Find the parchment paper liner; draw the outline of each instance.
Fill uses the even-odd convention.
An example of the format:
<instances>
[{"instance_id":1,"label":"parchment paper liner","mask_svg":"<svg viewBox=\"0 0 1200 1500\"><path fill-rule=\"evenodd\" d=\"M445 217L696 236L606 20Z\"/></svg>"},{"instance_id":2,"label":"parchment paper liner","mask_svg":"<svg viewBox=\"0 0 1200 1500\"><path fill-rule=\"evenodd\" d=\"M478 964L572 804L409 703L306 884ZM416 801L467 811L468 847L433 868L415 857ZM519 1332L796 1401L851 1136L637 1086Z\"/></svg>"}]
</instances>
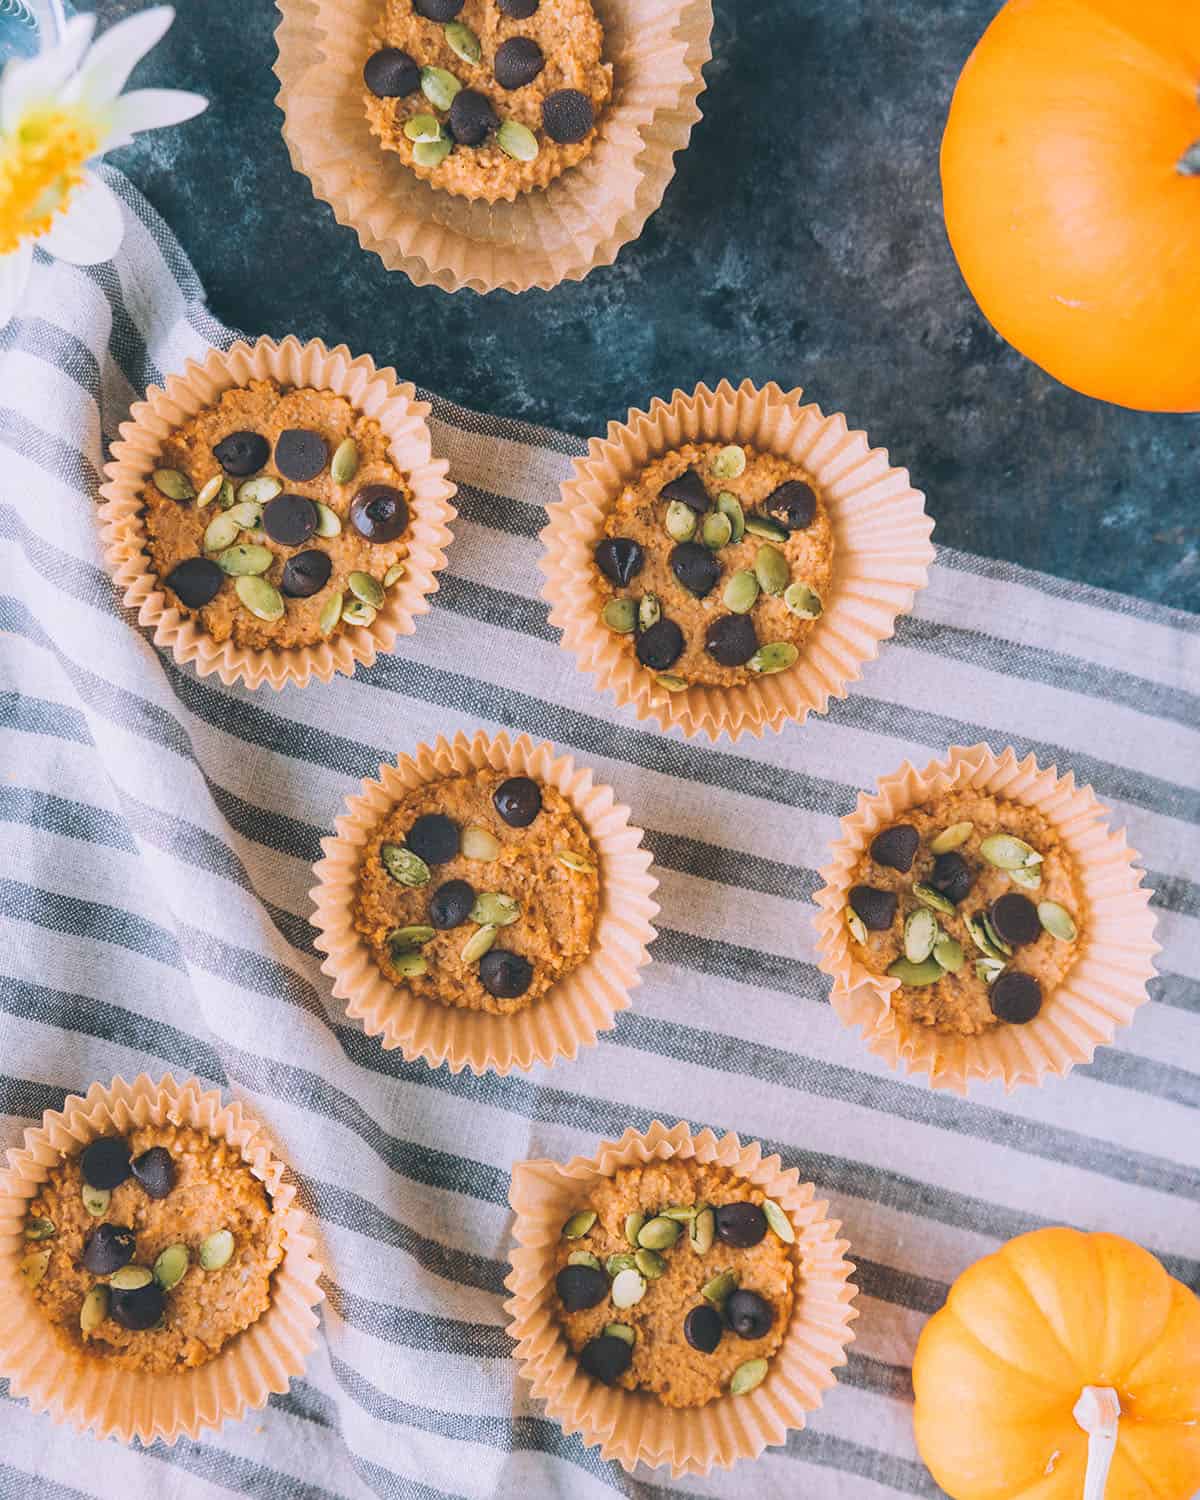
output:
<instances>
[{"instance_id":1,"label":"parchment paper liner","mask_svg":"<svg viewBox=\"0 0 1200 1500\"><path fill-rule=\"evenodd\" d=\"M920 772L906 761L897 772L881 781L875 794L860 793L856 810L842 821L843 834L832 849L830 863L820 872L825 884L816 894L819 968L834 978L831 1004L844 1025L860 1026L870 1051L908 1072L928 1073L931 1086L966 1093L970 1080L1002 1079L1009 1092L1020 1084L1041 1084L1047 1074L1063 1076L1076 1064L1090 1062L1097 1046L1112 1042L1117 1028L1130 1024L1138 1007L1148 999L1146 984L1154 973L1154 917L1149 905L1152 892L1144 886L1123 832L1111 832L1105 820L1109 811L1098 802L1091 787L1076 787L1072 772L1059 777L1056 766L1041 771L1033 754L1020 761L1011 747L996 756L986 744L951 748L944 761L933 760ZM900 819L905 810L952 790L973 787L1038 810L1055 826L1076 867L1086 901L1080 951L1064 982L1046 997L1038 1017L1025 1025L1002 1025L983 1035L963 1038L920 1026L902 1026L891 1013L889 997L900 981L873 974L852 958L844 913L855 862L876 831Z\"/></svg>"},{"instance_id":2,"label":"parchment paper liner","mask_svg":"<svg viewBox=\"0 0 1200 1500\"><path fill-rule=\"evenodd\" d=\"M105 1439L175 1442L181 1434L190 1437L265 1404L270 1393L282 1393L303 1370L317 1339L320 1268L308 1219L295 1202L296 1193L260 1124L237 1102L225 1105L218 1091L203 1091L195 1079L179 1083L169 1074L157 1082L142 1074L131 1085L119 1076L110 1085L92 1084L85 1097L69 1095L60 1111L45 1111L40 1127L25 1130L23 1147L8 1150L6 1171L0 1172L0 1290L6 1313L0 1324L0 1373L9 1379L11 1394L28 1400L32 1410ZM28 1248L21 1229L28 1204L61 1156L75 1153L98 1135L169 1122L189 1126L231 1143L266 1186L284 1223L285 1255L274 1275L270 1308L205 1365L165 1375L124 1370L61 1346L18 1275L17 1264Z\"/></svg>"},{"instance_id":3,"label":"parchment paper liner","mask_svg":"<svg viewBox=\"0 0 1200 1500\"><path fill-rule=\"evenodd\" d=\"M550 602L550 622L563 630L562 644L575 654L579 665L622 705L632 703L639 719L653 718L664 728L678 726L688 737L702 731L715 741L724 732L732 739L826 711L830 698L842 698L923 586L934 555L923 495L911 487L907 471L889 466L887 451L870 448L865 432L850 431L842 414L826 417L815 404L801 405L801 389L785 392L772 382L760 390L747 379L736 390L725 380L713 392L701 383L691 395L677 390L669 403L655 397L647 413L633 408L625 423L609 423L607 439L589 439L588 456L577 459L541 536L546 551L539 564L547 579L542 595ZM729 688L696 685L675 694L662 689L598 617L605 598L591 557L605 518L626 483L656 457L689 441L740 441L800 463L814 479L828 507L836 540L834 579L824 610L792 669Z\"/></svg>"},{"instance_id":4,"label":"parchment paper liner","mask_svg":"<svg viewBox=\"0 0 1200 1500\"><path fill-rule=\"evenodd\" d=\"M399 382L393 369L378 370L369 355L353 358L344 344L330 351L319 339L303 344L291 335L278 344L263 337L252 346L240 340L227 351L211 349L202 363L189 360L183 373L168 377L165 388L149 387L145 401L135 403L112 448L99 510L106 560L128 608L137 610L140 625L153 629L155 644L204 675L215 672L227 686L241 679L250 688L330 680L337 671L352 676L358 663L372 664L378 651L389 651L398 635L413 634L416 616L427 612L450 541L455 487L446 480L448 461L432 458L427 403L416 401L414 385ZM214 641L196 622L183 617L150 568L138 493L171 430L216 401L225 390L270 377L286 386L332 391L377 422L388 437L390 457L407 479L412 493L409 553L403 578L391 587L374 623L341 631L334 639L311 646L258 650Z\"/></svg>"},{"instance_id":5,"label":"parchment paper liner","mask_svg":"<svg viewBox=\"0 0 1200 1500\"><path fill-rule=\"evenodd\" d=\"M276 0L281 15L275 71L282 85L276 100L284 115L283 134L295 169L309 177L316 197L330 204L337 221L354 229L364 249L379 255L388 270L402 270L417 286L432 283L447 291L544 288L586 276L596 266L611 264L622 246L638 237L674 175L674 154L684 148L700 112L695 101L705 85L700 70L711 56L712 0L593 0L606 34L605 59L614 64L614 91L590 154L544 189L520 194L512 202L470 202L420 180L393 152L384 151L367 126L362 97L362 69L382 0Z\"/></svg>"},{"instance_id":6,"label":"parchment paper liner","mask_svg":"<svg viewBox=\"0 0 1200 1500\"><path fill-rule=\"evenodd\" d=\"M322 840L324 856L313 869L318 883L309 893L315 904L316 947L327 955L321 970L335 980L333 995L348 1002L347 1011L387 1048L399 1047L407 1061L423 1058L433 1067L446 1061L453 1073L468 1065L477 1075L488 1069L502 1074L574 1056L615 1024L616 1013L630 1006L629 991L641 982L638 971L648 960L658 906L651 898L658 882L650 872L651 855L641 847L642 831L629 823L629 808L615 802L614 793L566 756L555 758L552 746L501 733L493 739L480 730L470 741L461 732L452 743L442 738L380 767L378 780L363 780L362 793L347 800L347 812L335 821L336 835ZM561 791L586 829L600 859L599 908L591 951L586 960L528 1008L506 1017L419 1000L383 975L361 934L354 928L353 909L362 848L397 798L411 787L488 767L526 774Z\"/></svg>"},{"instance_id":7,"label":"parchment paper liner","mask_svg":"<svg viewBox=\"0 0 1200 1500\"><path fill-rule=\"evenodd\" d=\"M814 1185L800 1183L797 1169L782 1170L780 1156L763 1157L760 1143L742 1144L734 1133L718 1139L708 1128L693 1137L685 1121L670 1128L655 1120L644 1134L630 1128L618 1142L604 1142L594 1158L575 1157L564 1166L551 1160L527 1160L514 1165L509 1199L516 1215L510 1273L504 1285L514 1294L504 1304L521 1374L564 1432L601 1447L601 1456L631 1471L638 1462L670 1466L673 1477L730 1467L736 1460L756 1457L768 1446L784 1443L790 1430L804 1428L807 1413L821 1406L824 1391L835 1384L834 1368L845 1363L857 1287L848 1279L854 1268L844 1257L849 1242L835 1238L841 1224L826 1217L828 1203L815 1200ZM623 1167L674 1157L719 1164L759 1187L785 1209L795 1229L800 1288L785 1337L762 1385L745 1397L724 1396L698 1409L670 1409L647 1393L608 1388L582 1374L562 1335L554 1313L554 1256L565 1217L586 1202L589 1185Z\"/></svg>"}]
</instances>

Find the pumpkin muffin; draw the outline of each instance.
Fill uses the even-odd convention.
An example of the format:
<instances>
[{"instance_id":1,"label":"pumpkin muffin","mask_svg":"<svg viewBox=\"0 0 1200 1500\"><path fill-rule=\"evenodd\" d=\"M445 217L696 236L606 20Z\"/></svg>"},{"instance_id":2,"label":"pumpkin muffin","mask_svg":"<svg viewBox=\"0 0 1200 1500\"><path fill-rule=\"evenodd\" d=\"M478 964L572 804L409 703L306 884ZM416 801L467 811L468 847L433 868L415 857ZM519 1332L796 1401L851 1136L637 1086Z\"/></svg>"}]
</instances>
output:
<instances>
[{"instance_id":1,"label":"pumpkin muffin","mask_svg":"<svg viewBox=\"0 0 1200 1500\"><path fill-rule=\"evenodd\" d=\"M1078 872L1056 829L1038 809L967 787L906 810L901 820L878 832L855 866L845 914L855 958L873 973L902 981L890 998L896 1020L968 1038L1002 1025L1030 1022L1075 964L1087 920Z\"/></svg>"},{"instance_id":2,"label":"pumpkin muffin","mask_svg":"<svg viewBox=\"0 0 1200 1500\"><path fill-rule=\"evenodd\" d=\"M494 202L545 186L591 152L598 120L612 93L612 66L602 61L604 34L589 0L385 0L363 69L364 99L368 125L384 150L395 152L418 176L453 195Z\"/></svg>"},{"instance_id":3,"label":"pumpkin muffin","mask_svg":"<svg viewBox=\"0 0 1200 1500\"><path fill-rule=\"evenodd\" d=\"M384 975L419 999L435 1000L444 1006L507 1015L528 1008L586 959L591 949L599 902L598 857L586 830L561 792L530 777L486 768L414 786L396 801L364 846L355 895L354 922Z\"/></svg>"},{"instance_id":4,"label":"pumpkin muffin","mask_svg":"<svg viewBox=\"0 0 1200 1500\"><path fill-rule=\"evenodd\" d=\"M654 460L623 488L604 525L604 535L593 551L606 600L600 616L605 626L626 639L628 652L665 687L679 691L696 683L727 688L793 665L822 610L834 572L834 532L823 500L805 470L785 458L740 444L689 443Z\"/></svg>"},{"instance_id":5,"label":"pumpkin muffin","mask_svg":"<svg viewBox=\"0 0 1200 1500\"><path fill-rule=\"evenodd\" d=\"M59 1343L87 1357L130 1371L164 1375L209 1363L237 1335L255 1323L271 1305L273 1276L284 1254L282 1228L267 1189L231 1144L190 1127L167 1124L138 1126L124 1136L103 1136L55 1165L29 1204L23 1227L28 1248L19 1269Z\"/></svg>"}]
</instances>

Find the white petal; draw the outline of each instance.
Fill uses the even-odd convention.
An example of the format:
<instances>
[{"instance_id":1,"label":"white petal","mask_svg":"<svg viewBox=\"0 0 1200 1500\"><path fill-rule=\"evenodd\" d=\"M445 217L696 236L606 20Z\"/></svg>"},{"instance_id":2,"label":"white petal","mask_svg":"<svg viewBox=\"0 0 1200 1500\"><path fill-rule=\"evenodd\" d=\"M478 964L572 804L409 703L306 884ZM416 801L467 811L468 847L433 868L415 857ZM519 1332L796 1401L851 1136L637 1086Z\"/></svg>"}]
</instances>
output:
<instances>
[{"instance_id":1,"label":"white petal","mask_svg":"<svg viewBox=\"0 0 1200 1500\"><path fill-rule=\"evenodd\" d=\"M208 107L208 100L202 95L178 90L158 89L131 90L114 101L108 112L109 132L106 136L106 149L126 144L139 132L173 125L193 117Z\"/></svg>"},{"instance_id":2,"label":"white petal","mask_svg":"<svg viewBox=\"0 0 1200 1500\"><path fill-rule=\"evenodd\" d=\"M15 130L22 116L32 107L57 95L74 73L89 44L94 28L94 15L73 16L67 23L62 43L32 59L13 59L6 66L0 79L0 130L7 132Z\"/></svg>"},{"instance_id":3,"label":"white petal","mask_svg":"<svg viewBox=\"0 0 1200 1500\"><path fill-rule=\"evenodd\" d=\"M111 259L119 247L124 236L124 222L119 201L103 181L90 171L85 174L85 184L74 191L64 212L56 216L49 231L38 239L39 245L54 257L78 265L98 264Z\"/></svg>"},{"instance_id":4,"label":"white petal","mask_svg":"<svg viewBox=\"0 0 1200 1500\"><path fill-rule=\"evenodd\" d=\"M6 326L14 315L23 297L29 279L33 258L32 240L26 240L13 252L0 258L0 327Z\"/></svg>"},{"instance_id":5,"label":"white petal","mask_svg":"<svg viewBox=\"0 0 1200 1500\"><path fill-rule=\"evenodd\" d=\"M175 13L170 5L152 7L128 17L105 31L91 48L79 72L66 90L68 100L83 99L93 104L108 104L120 93L137 63L158 43L173 22Z\"/></svg>"}]
</instances>

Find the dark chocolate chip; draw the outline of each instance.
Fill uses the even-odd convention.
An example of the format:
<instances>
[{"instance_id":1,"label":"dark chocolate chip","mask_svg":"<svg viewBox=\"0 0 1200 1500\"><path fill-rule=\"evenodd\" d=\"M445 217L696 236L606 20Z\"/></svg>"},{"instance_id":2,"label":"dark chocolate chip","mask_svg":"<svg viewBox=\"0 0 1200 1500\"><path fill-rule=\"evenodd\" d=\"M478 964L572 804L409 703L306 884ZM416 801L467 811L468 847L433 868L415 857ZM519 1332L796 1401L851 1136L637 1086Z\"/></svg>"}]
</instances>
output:
<instances>
[{"instance_id":1,"label":"dark chocolate chip","mask_svg":"<svg viewBox=\"0 0 1200 1500\"><path fill-rule=\"evenodd\" d=\"M605 577L618 586L624 586L641 571L645 561L643 549L636 540L624 537L604 538L597 545L593 554L596 564Z\"/></svg>"},{"instance_id":2,"label":"dark chocolate chip","mask_svg":"<svg viewBox=\"0 0 1200 1500\"><path fill-rule=\"evenodd\" d=\"M413 0L413 7L418 15L435 22L443 23L454 19L462 9L466 0Z\"/></svg>"},{"instance_id":3,"label":"dark chocolate chip","mask_svg":"<svg viewBox=\"0 0 1200 1500\"><path fill-rule=\"evenodd\" d=\"M309 597L317 593L328 583L332 570L332 562L328 554L318 549L310 549L290 557L285 563L281 581L281 591L285 596L299 598Z\"/></svg>"},{"instance_id":4,"label":"dark chocolate chip","mask_svg":"<svg viewBox=\"0 0 1200 1500\"><path fill-rule=\"evenodd\" d=\"M743 665L752 657L758 647L756 630L749 616L744 614L730 614L716 619L707 627L705 641L706 650L720 665L731 668Z\"/></svg>"},{"instance_id":5,"label":"dark chocolate chip","mask_svg":"<svg viewBox=\"0 0 1200 1500\"><path fill-rule=\"evenodd\" d=\"M687 1343L700 1352L710 1354L717 1348L723 1334L723 1327L721 1316L713 1306L705 1304L692 1308L684 1320L684 1336Z\"/></svg>"},{"instance_id":6,"label":"dark chocolate chip","mask_svg":"<svg viewBox=\"0 0 1200 1500\"><path fill-rule=\"evenodd\" d=\"M683 542L675 546L670 553L669 561L672 572L679 583L697 598L704 598L713 590L720 576L720 567L713 553L708 547L696 542Z\"/></svg>"},{"instance_id":7,"label":"dark chocolate chip","mask_svg":"<svg viewBox=\"0 0 1200 1500\"><path fill-rule=\"evenodd\" d=\"M519 776L506 779L493 793L493 803L501 819L511 827L523 828L529 826L540 813L542 806L542 795L537 782L528 777Z\"/></svg>"},{"instance_id":8,"label":"dark chocolate chip","mask_svg":"<svg viewBox=\"0 0 1200 1500\"><path fill-rule=\"evenodd\" d=\"M975 878L971 868L962 854L957 851L950 851L936 856L929 882L934 889L957 905L969 894Z\"/></svg>"},{"instance_id":9,"label":"dark chocolate chip","mask_svg":"<svg viewBox=\"0 0 1200 1500\"><path fill-rule=\"evenodd\" d=\"M479 978L485 989L493 996L500 999L515 999L525 993L533 979L533 968L526 958L511 951L493 948L484 955L479 964Z\"/></svg>"},{"instance_id":10,"label":"dark chocolate chip","mask_svg":"<svg viewBox=\"0 0 1200 1500\"><path fill-rule=\"evenodd\" d=\"M643 665L654 671L665 671L670 669L684 652L685 642L682 630L674 621L662 617L657 623L638 635L635 648L638 659Z\"/></svg>"},{"instance_id":11,"label":"dark chocolate chip","mask_svg":"<svg viewBox=\"0 0 1200 1500\"><path fill-rule=\"evenodd\" d=\"M131 1167L133 1176L152 1199L165 1199L170 1193L175 1183L175 1165L170 1152L164 1147L156 1146L148 1149L132 1160Z\"/></svg>"},{"instance_id":12,"label":"dark chocolate chip","mask_svg":"<svg viewBox=\"0 0 1200 1500\"><path fill-rule=\"evenodd\" d=\"M850 907L860 918L868 930L883 931L891 928L897 908L897 896L893 892L863 885L851 887L848 898Z\"/></svg>"},{"instance_id":13,"label":"dark chocolate chip","mask_svg":"<svg viewBox=\"0 0 1200 1500\"><path fill-rule=\"evenodd\" d=\"M710 507L710 500L702 479L694 468L690 468L663 486L659 493L659 499L665 502L675 501L684 504L699 514L705 513Z\"/></svg>"},{"instance_id":14,"label":"dark chocolate chip","mask_svg":"<svg viewBox=\"0 0 1200 1500\"><path fill-rule=\"evenodd\" d=\"M241 430L230 434L213 447L213 454L225 473L234 477L245 477L257 472L268 462L270 455L270 446L266 438L253 431Z\"/></svg>"},{"instance_id":15,"label":"dark chocolate chip","mask_svg":"<svg viewBox=\"0 0 1200 1500\"><path fill-rule=\"evenodd\" d=\"M583 140L594 124L594 112L592 104L588 96L575 89L561 89L550 94L544 99L542 107L542 120L544 129L551 139L560 144L572 144Z\"/></svg>"},{"instance_id":16,"label":"dark chocolate chip","mask_svg":"<svg viewBox=\"0 0 1200 1500\"><path fill-rule=\"evenodd\" d=\"M774 1321L775 1313L770 1303L753 1291L738 1289L731 1293L724 1304L725 1315L733 1331L742 1339L755 1339L763 1337L768 1333Z\"/></svg>"},{"instance_id":17,"label":"dark chocolate chip","mask_svg":"<svg viewBox=\"0 0 1200 1500\"><path fill-rule=\"evenodd\" d=\"M585 1373L607 1385L615 1383L631 1364L633 1353L632 1346L621 1338L608 1334L603 1334L590 1340L583 1348L579 1357L579 1363Z\"/></svg>"},{"instance_id":18,"label":"dark chocolate chip","mask_svg":"<svg viewBox=\"0 0 1200 1500\"><path fill-rule=\"evenodd\" d=\"M1002 973L989 987L988 996L991 1009L999 1020L1014 1024L1023 1024L1032 1020L1039 1012L1042 1004L1042 992L1039 984L1030 974L1010 969Z\"/></svg>"},{"instance_id":19,"label":"dark chocolate chip","mask_svg":"<svg viewBox=\"0 0 1200 1500\"><path fill-rule=\"evenodd\" d=\"M1036 906L1028 897L1016 892L1009 892L1000 896L992 903L989 914L992 925L997 935L1014 948L1037 941L1042 929Z\"/></svg>"},{"instance_id":20,"label":"dark chocolate chip","mask_svg":"<svg viewBox=\"0 0 1200 1500\"><path fill-rule=\"evenodd\" d=\"M364 81L371 92L379 98L403 97L413 93L420 87L420 69L415 60L405 51L392 47L385 47L374 53L366 62L363 72Z\"/></svg>"},{"instance_id":21,"label":"dark chocolate chip","mask_svg":"<svg viewBox=\"0 0 1200 1500\"><path fill-rule=\"evenodd\" d=\"M193 609L200 609L210 602L220 590L225 577L220 567L210 559L196 556L180 563L165 577L165 583L176 595L184 606Z\"/></svg>"},{"instance_id":22,"label":"dark chocolate chip","mask_svg":"<svg viewBox=\"0 0 1200 1500\"><path fill-rule=\"evenodd\" d=\"M317 432L307 429L286 429L280 433L275 445L275 464L281 474L286 478L296 481L311 480L321 473L328 460L328 450L324 438Z\"/></svg>"},{"instance_id":23,"label":"dark chocolate chip","mask_svg":"<svg viewBox=\"0 0 1200 1500\"><path fill-rule=\"evenodd\" d=\"M766 513L786 527L788 531L804 530L810 526L816 514L816 496L811 487L802 481L791 480L778 487L765 501L763 507Z\"/></svg>"},{"instance_id":24,"label":"dark chocolate chip","mask_svg":"<svg viewBox=\"0 0 1200 1500\"><path fill-rule=\"evenodd\" d=\"M585 1310L597 1305L607 1297L609 1292L609 1281L604 1272L590 1265L570 1264L558 1271L555 1283L556 1291L566 1311L571 1312Z\"/></svg>"},{"instance_id":25,"label":"dark chocolate chip","mask_svg":"<svg viewBox=\"0 0 1200 1500\"><path fill-rule=\"evenodd\" d=\"M110 1314L121 1326L133 1331L142 1331L154 1327L162 1317L164 1306L164 1293L158 1282L153 1279L146 1284L134 1289L110 1288Z\"/></svg>"},{"instance_id":26,"label":"dark chocolate chip","mask_svg":"<svg viewBox=\"0 0 1200 1500\"><path fill-rule=\"evenodd\" d=\"M501 87L507 90L513 90L529 84L542 70L545 64L544 56L538 44L531 38L524 36L513 36L504 41L496 52L493 67L494 74Z\"/></svg>"},{"instance_id":27,"label":"dark chocolate chip","mask_svg":"<svg viewBox=\"0 0 1200 1500\"><path fill-rule=\"evenodd\" d=\"M458 854L460 846L460 834L458 825L445 814L431 813L418 817L408 831L405 843L408 849L430 865L436 865L448 862Z\"/></svg>"},{"instance_id":28,"label":"dark chocolate chip","mask_svg":"<svg viewBox=\"0 0 1200 1500\"><path fill-rule=\"evenodd\" d=\"M84 1181L93 1188L104 1190L114 1189L126 1180L130 1173L130 1152L126 1141L119 1137L102 1137L90 1143L84 1150L81 1157L81 1170Z\"/></svg>"},{"instance_id":29,"label":"dark chocolate chip","mask_svg":"<svg viewBox=\"0 0 1200 1500\"><path fill-rule=\"evenodd\" d=\"M476 894L474 889L466 880L456 879L444 883L436 889L430 899L428 909L429 922L436 930L447 930L459 926L467 920L473 907Z\"/></svg>"},{"instance_id":30,"label":"dark chocolate chip","mask_svg":"<svg viewBox=\"0 0 1200 1500\"><path fill-rule=\"evenodd\" d=\"M134 1230L104 1222L86 1240L82 1255L82 1262L85 1268L94 1275L106 1277L132 1261L136 1246L136 1238Z\"/></svg>"},{"instance_id":31,"label":"dark chocolate chip","mask_svg":"<svg viewBox=\"0 0 1200 1500\"><path fill-rule=\"evenodd\" d=\"M764 1211L759 1205L751 1202L737 1202L716 1207L714 1211L716 1234L721 1241L735 1248L749 1248L760 1243L767 1231L767 1223Z\"/></svg>"},{"instance_id":32,"label":"dark chocolate chip","mask_svg":"<svg viewBox=\"0 0 1200 1500\"><path fill-rule=\"evenodd\" d=\"M919 843L919 834L913 825L900 824L883 830L873 838L870 848L871 857L878 864L904 872L910 871Z\"/></svg>"},{"instance_id":33,"label":"dark chocolate chip","mask_svg":"<svg viewBox=\"0 0 1200 1500\"><path fill-rule=\"evenodd\" d=\"M501 12L513 19L521 20L528 19L536 13L539 7L540 0L497 0L497 5Z\"/></svg>"},{"instance_id":34,"label":"dark chocolate chip","mask_svg":"<svg viewBox=\"0 0 1200 1500\"><path fill-rule=\"evenodd\" d=\"M277 496L266 503L263 509L262 518L263 527L268 537L279 544L287 546L297 546L308 540L316 531L319 515L315 503L306 497L296 494L286 493Z\"/></svg>"},{"instance_id":35,"label":"dark chocolate chip","mask_svg":"<svg viewBox=\"0 0 1200 1500\"><path fill-rule=\"evenodd\" d=\"M490 100L481 91L463 88L455 95L450 108L449 127L455 141L463 146L478 146L499 126L499 120Z\"/></svg>"},{"instance_id":36,"label":"dark chocolate chip","mask_svg":"<svg viewBox=\"0 0 1200 1500\"><path fill-rule=\"evenodd\" d=\"M408 524L409 517L407 504L402 494L392 487L380 483L363 487L351 505L350 519L356 530L371 544L380 544L394 541L402 535Z\"/></svg>"}]
</instances>

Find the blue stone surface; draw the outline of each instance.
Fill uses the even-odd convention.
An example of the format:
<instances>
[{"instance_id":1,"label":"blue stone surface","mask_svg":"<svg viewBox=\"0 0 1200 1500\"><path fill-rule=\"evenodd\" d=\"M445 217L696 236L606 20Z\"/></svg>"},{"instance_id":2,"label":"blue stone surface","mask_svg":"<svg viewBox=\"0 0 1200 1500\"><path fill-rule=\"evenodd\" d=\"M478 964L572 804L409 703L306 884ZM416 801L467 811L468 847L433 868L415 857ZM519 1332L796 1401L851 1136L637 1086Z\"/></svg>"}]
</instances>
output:
<instances>
[{"instance_id":1,"label":"blue stone surface","mask_svg":"<svg viewBox=\"0 0 1200 1500\"><path fill-rule=\"evenodd\" d=\"M719 0L702 114L661 208L613 266L547 293L445 294L384 270L290 167L274 102L275 12L264 0L184 0L172 32L136 75L135 83L195 88L213 100L207 115L182 127L144 137L114 156L175 229L206 284L214 314L252 334L316 336L368 352L429 388L467 405L588 435L658 394L727 376L804 386L810 398L865 428L927 493L938 541L1191 610L1200 610L1200 417L1139 414L1100 404L1066 390L1013 351L990 328L970 298L948 248L940 211L938 147L954 81L997 6L996 0ZM141 0L95 0L101 25L142 7Z\"/></svg>"}]
</instances>

